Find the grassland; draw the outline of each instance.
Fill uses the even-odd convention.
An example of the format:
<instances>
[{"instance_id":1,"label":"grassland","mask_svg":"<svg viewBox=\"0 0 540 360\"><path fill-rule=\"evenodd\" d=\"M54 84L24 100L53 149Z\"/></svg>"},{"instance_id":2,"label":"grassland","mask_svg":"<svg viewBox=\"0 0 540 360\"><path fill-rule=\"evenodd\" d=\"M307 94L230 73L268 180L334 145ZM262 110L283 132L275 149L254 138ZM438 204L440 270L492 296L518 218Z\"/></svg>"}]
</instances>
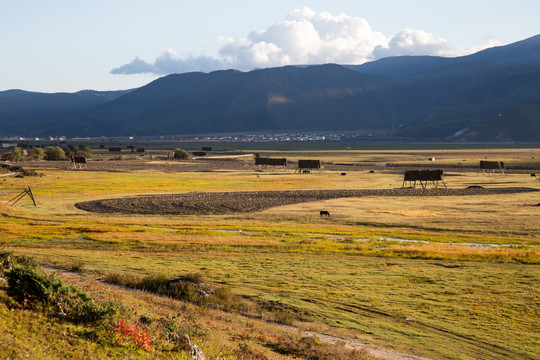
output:
<instances>
[{"instance_id":1,"label":"grassland","mask_svg":"<svg viewBox=\"0 0 540 360\"><path fill-rule=\"evenodd\" d=\"M74 207L76 202L108 198L170 193L263 190L337 189L390 189L402 186L401 168L373 166L379 163L430 165L426 158L435 156L437 163L449 167L445 181L450 188L462 188L473 185L488 187L532 187L540 190L540 183L529 174L535 170L511 170L508 175L482 175L468 167L485 158L505 161L510 168L540 168L540 149L376 150L326 150L322 153L305 149L265 151L268 155L285 156L292 159L317 158L349 166L345 177L341 175L342 169L315 174L295 174L291 171L256 171L242 167L238 169L180 172L153 168L150 161L146 171L73 171L44 166L36 169L44 176L18 178L6 177L0 184L0 231L5 249L34 258L42 264L58 268L81 270L91 278L117 273L142 275L161 274L174 278L186 273L201 272L214 286L225 286L238 295L293 311L297 318L294 322L304 328L320 329L365 343L435 358L456 359L533 359L540 351L540 289L540 205L540 192L462 197L374 197L339 199L289 205L250 214L191 216L124 215L87 213ZM228 358L240 358L229 343L209 334L201 345L207 353ZM27 186L31 186L38 201L37 208L26 198L13 207L3 204ZM29 324L29 315L18 309L15 318L3 312L7 324ZM240 328L243 320L239 315L227 314L228 321ZM269 348L253 343L256 350L277 357ZM117 347L109 346L110 357L120 357ZM324 219L319 216L320 209L328 210L333 216ZM140 301L124 294L128 307ZM65 346L59 339L56 346L61 355ZM94 345L74 345L80 352ZM87 285L99 295L99 285ZM61 330L51 323L51 334Z\"/></svg>"}]
</instances>

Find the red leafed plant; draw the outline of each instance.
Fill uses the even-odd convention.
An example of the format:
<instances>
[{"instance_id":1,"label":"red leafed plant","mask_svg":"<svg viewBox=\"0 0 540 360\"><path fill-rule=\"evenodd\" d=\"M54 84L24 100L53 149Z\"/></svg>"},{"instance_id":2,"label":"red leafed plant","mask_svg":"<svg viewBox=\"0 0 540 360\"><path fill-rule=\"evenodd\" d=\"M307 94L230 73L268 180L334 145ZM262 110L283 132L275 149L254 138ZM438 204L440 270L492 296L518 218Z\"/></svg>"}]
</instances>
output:
<instances>
[{"instance_id":1,"label":"red leafed plant","mask_svg":"<svg viewBox=\"0 0 540 360\"><path fill-rule=\"evenodd\" d=\"M120 320L116 325L116 332L120 333L119 341L123 341L124 337L130 339L136 346L141 348L147 351L150 349L152 342L151 336L147 332L139 330L136 326L130 324L125 320Z\"/></svg>"}]
</instances>

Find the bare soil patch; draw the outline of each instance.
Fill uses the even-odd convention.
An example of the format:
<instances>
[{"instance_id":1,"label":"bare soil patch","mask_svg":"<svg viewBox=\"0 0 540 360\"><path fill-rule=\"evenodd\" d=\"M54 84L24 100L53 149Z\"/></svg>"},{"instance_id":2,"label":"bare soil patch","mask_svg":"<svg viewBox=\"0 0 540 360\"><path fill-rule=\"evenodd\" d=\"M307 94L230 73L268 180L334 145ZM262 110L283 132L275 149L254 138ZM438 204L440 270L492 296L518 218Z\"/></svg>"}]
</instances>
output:
<instances>
[{"instance_id":1,"label":"bare soil patch","mask_svg":"<svg viewBox=\"0 0 540 360\"><path fill-rule=\"evenodd\" d=\"M279 206L340 198L374 196L465 196L495 194L502 194L537 191L537 189L520 187L503 188L428 189L411 188L380 190L307 190L273 191L221 192L210 192L206 193L200 192L181 194L157 195L148 195L126 198L107 199L83 202L74 205L79 209L100 213L135 214L170 215L195 215L226 214L252 212L256 212Z\"/></svg>"}]
</instances>

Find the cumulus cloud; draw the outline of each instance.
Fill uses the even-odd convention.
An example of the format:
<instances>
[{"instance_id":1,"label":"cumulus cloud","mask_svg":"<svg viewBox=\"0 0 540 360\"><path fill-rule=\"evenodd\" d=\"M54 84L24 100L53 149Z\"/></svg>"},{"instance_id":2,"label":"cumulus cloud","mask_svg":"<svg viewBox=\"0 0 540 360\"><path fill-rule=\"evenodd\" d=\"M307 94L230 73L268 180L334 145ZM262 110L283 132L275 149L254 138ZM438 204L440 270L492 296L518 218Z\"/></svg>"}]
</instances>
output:
<instances>
[{"instance_id":1,"label":"cumulus cloud","mask_svg":"<svg viewBox=\"0 0 540 360\"><path fill-rule=\"evenodd\" d=\"M113 74L127 74L150 73L158 75L163 75L175 73L182 73L196 71L200 71L207 72L223 68L223 63L218 59L206 56L202 56L194 57L190 55L180 59L172 49L168 49L156 59L153 64L144 61L137 57L129 63L113 69L109 72Z\"/></svg>"},{"instance_id":2,"label":"cumulus cloud","mask_svg":"<svg viewBox=\"0 0 540 360\"><path fill-rule=\"evenodd\" d=\"M235 64L242 69L299 64L316 64L332 62L349 64L366 62L372 59L372 52L375 47L386 43L387 39L382 33L373 31L366 20L342 14L335 16L328 13L316 13L306 7L292 12L285 21L272 25L265 31L254 31L245 38L240 39L228 38L222 40L223 44L220 50L220 54L228 63Z\"/></svg>"},{"instance_id":3,"label":"cumulus cloud","mask_svg":"<svg viewBox=\"0 0 540 360\"><path fill-rule=\"evenodd\" d=\"M373 58L378 59L391 56L414 55L428 55L448 57L464 56L479 51L488 47L499 45L498 39L492 37L488 37L483 45L469 48L460 48L456 47L446 40L440 37L434 37L433 34L420 30L404 29L397 34L391 37L386 44L377 46L373 51Z\"/></svg>"},{"instance_id":4,"label":"cumulus cloud","mask_svg":"<svg viewBox=\"0 0 540 360\"><path fill-rule=\"evenodd\" d=\"M219 53L216 57L198 56L188 56L180 57L172 50L167 50L152 63L136 58L131 62L111 70L113 74L153 73L159 75L192 71L201 71L205 72L227 68L242 70L290 65L303 65L328 63L351 64L360 64L384 57L404 55L431 55L451 57L469 54L487 47L497 45L496 39L489 39L486 44L472 48L459 48L452 45L449 41L422 30L405 29L394 35L388 36L373 30L365 19L344 14L334 15L326 12L318 13L305 7L293 11L281 22L271 25L265 30L253 31L243 38L221 37Z\"/></svg>"}]
</instances>

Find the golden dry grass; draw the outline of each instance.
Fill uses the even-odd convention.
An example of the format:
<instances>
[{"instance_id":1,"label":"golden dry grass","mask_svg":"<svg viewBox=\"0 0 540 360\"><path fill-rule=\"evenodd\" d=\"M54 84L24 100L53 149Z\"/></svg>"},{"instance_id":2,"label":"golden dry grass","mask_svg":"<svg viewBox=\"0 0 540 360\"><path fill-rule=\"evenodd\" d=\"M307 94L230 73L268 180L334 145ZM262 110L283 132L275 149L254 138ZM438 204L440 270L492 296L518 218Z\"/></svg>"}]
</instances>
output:
<instances>
[{"instance_id":1,"label":"golden dry grass","mask_svg":"<svg viewBox=\"0 0 540 360\"><path fill-rule=\"evenodd\" d=\"M516 358L529 358L538 353L540 341L534 329L539 327L538 289L540 254L540 205L540 192L462 197L374 197L339 199L283 206L252 214L197 216L164 216L93 214L76 209L73 205L80 201L145 194L199 191L278 190L293 189L385 189L401 187L400 168L374 167L375 174L364 168L341 177L340 171L328 171L318 174L295 174L291 171L166 172L109 172L42 169L43 177L7 178L0 190L0 232L8 250L29 255L48 265L63 267L76 265L101 274L120 272L143 274L161 273L173 277L192 271L202 272L214 283L228 286L236 293L264 301L276 301L308 314L310 320L338 329L346 329L366 341L394 346L407 351L414 348L435 358L502 358L496 347L505 349ZM335 161L413 163L424 162L427 157L435 156L438 163L452 165L486 158L517 164L525 160L529 166L538 166L539 149L512 149L508 150L366 151L342 151L279 153L292 158L319 158ZM506 175L484 175L466 170L446 172L446 184L453 189L473 185L488 187L529 187L540 189L540 183L526 172ZM13 207L4 204L25 186L32 186L38 202L37 208L26 197ZM320 209L330 210L331 218L320 218ZM415 318L412 323L403 318Z\"/></svg>"}]
</instances>

